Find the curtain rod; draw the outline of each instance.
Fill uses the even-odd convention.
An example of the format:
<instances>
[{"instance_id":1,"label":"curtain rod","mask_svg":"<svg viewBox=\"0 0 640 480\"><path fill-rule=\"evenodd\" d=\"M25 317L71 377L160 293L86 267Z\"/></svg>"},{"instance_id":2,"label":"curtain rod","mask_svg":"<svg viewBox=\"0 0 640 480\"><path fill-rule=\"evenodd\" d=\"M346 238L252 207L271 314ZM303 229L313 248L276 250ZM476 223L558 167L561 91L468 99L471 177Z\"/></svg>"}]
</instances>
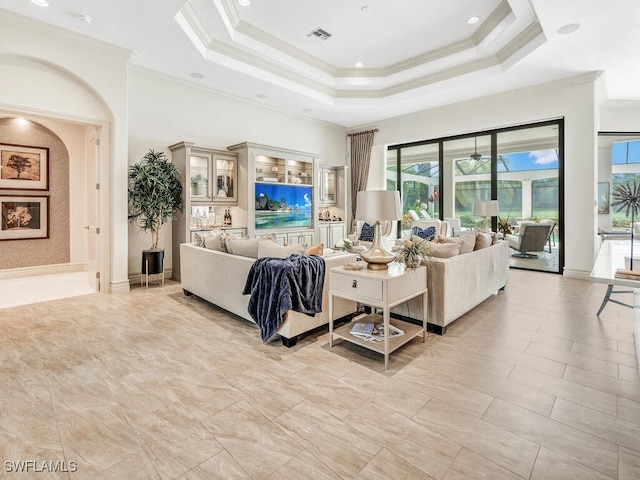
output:
<instances>
[{"instance_id":1,"label":"curtain rod","mask_svg":"<svg viewBox=\"0 0 640 480\"><path fill-rule=\"evenodd\" d=\"M350 137L365 134L378 132L380 130L378 129L370 129L372 130L368 130L359 132L351 133L347 134L348 137Z\"/></svg>"}]
</instances>

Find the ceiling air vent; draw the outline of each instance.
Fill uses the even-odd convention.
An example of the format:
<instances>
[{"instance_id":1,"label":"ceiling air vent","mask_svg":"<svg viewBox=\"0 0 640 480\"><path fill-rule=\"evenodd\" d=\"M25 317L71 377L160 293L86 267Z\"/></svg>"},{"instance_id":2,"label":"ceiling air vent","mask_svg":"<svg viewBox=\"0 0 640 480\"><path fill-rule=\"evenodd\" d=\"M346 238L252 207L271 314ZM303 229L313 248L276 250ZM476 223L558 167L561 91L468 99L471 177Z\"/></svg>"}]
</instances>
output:
<instances>
[{"instance_id":1,"label":"ceiling air vent","mask_svg":"<svg viewBox=\"0 0 640 480\"><path fill-rule=\"evenodd\" d=\"M321 39L326 41L330 36L332 35L319 27L306 34L308 35L305 36L315 36Z\"/></svg>"}]
</instances>

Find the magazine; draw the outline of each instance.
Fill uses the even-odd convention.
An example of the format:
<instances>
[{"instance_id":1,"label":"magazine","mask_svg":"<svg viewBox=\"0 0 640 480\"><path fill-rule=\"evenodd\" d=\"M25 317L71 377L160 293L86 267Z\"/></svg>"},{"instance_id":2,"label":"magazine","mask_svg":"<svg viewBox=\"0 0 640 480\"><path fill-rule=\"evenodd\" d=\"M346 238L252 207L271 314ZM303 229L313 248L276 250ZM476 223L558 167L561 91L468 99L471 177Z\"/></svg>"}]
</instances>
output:
<instances>
[{"instance_id":1,"label":"magazine","mask_svg":"<svg viewBox=\"0 0 640 480\"><path fill-rule=\"evenodd\" d=\"M351 330L350 334L360 338L364 341L380 342L384 341L384 323L355 323ZM404 335L404 331L389 323L389 337L390 339L394 337Z\"/></svg>"},{"instance_id":2,"label":"magazine","mask_svg":"<svg viewBox=\"0 0 640 480\"><path fill-rule=\"evenodd\" d=\"M372 332L374 327L374 323L354 323L350 332L353 336L370 336Z\"/></svg>"}]
</instances>

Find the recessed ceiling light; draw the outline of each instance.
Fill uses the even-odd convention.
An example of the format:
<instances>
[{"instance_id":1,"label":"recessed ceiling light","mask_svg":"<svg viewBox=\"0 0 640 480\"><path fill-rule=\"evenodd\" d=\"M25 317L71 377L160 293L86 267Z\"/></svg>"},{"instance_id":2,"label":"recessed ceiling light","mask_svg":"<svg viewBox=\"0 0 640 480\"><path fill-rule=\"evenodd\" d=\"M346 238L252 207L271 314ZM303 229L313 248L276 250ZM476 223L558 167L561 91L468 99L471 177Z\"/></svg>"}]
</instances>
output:
<instances>
[{"instance_id":1,"label":"recessed ceiling light","mask_svg":"<svg viewBox=\"0 0 640 480\"><path fill-rule=\"evenodd\" d=\"M92 21L92 17L86 14L80 13L78 13L77 16L78 19L87 23L91 23Z\"/></svg>"},{"instance_id":2,"label":"recessed ceiling light","mask_svg":"<svg viewBox=\"0 0 640 480\"><path fill-rule=\"evenodd\" d=\"M581 26L580 24L576 23L572 24L570 24L560 27L557 31L558 34L562 35L566 35L574 32L578 30Z\"/></svg>"},{"instance_id":3,"label":"recessed ceiling light","mask_svg":"<svg viewBox=\"0 0 640 480\"><path fill-rule=\"evenodd\" d=\"M361 68L363 67L363 63L361 62L357 62L356 64L355 62L355 67L357 68Z\"/></svg>"},{"instance_id":4,"label":"recessed ceiling light","mask_svg":"<svg viewBox=\"0 0 640 480\"><path fill-rule=\"evenodd\" d=\"M257 93L256 97L262 99L266 99L270 97L266 94L262 93L258 94Z\"/></svg>"},{"instance_id":5,"label":"recessed ceiling light","mask_svg":"<svg viewBox=\"0 0 640 480\"><path fill-rule=\"evenodd\" d=\"M238 0L239 5L244 6L249 6L251 3L251 1L249 0Z\"/></svg>"},{"instance_id":6,"label":"recessed ceiling light","mask_svg":"<svg viewBox=\"0 0 640 480\"><path fill-rule=\"evenodd\" d=\"M49 5L48 1L46 0L31 0L32 3L38 6L44 7L48 7Z\"/></svg>"},{"instance_id":7,"label":"recessed ceiling light","mask_svg":"<svg viewBox=\"0 0 640 480\"><path fill-rule=\"evenodd\" d=\"M193 72L189 74L192 78L199 79L204 79L205 77L205 75L199 72Z\"/></svg>"},{"instance_id":8,"label":"recessed ceiling light","mask_svg":"<svg viewBox=\"0 0 640 480\"><path fill-rule=\"evenodd\" d=\"M478 16L474 16L470 17L465 21L469 24L473 24L477 23L480 19Z\"/></svg>"}]
</instances>

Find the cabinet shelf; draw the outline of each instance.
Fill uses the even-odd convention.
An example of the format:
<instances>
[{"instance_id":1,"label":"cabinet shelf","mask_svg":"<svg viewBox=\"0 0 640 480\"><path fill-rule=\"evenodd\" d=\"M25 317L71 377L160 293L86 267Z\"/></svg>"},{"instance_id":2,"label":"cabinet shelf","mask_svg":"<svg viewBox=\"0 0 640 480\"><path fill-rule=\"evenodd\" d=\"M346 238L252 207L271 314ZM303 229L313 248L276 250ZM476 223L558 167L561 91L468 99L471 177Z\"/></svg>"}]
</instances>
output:
<instances>
[{"instance_id":1,"label":"cabinet shelf","mask_svg":"<svg viewBox=\"0 0 640 480\"><path fill-rule=\"evenodd\" d=\"M255 181L259 183L279 183L293 185L312 185L313 181L313 163L302 161L260 155L256 157L255 166Z\"/></svg>"}]
</instances>

